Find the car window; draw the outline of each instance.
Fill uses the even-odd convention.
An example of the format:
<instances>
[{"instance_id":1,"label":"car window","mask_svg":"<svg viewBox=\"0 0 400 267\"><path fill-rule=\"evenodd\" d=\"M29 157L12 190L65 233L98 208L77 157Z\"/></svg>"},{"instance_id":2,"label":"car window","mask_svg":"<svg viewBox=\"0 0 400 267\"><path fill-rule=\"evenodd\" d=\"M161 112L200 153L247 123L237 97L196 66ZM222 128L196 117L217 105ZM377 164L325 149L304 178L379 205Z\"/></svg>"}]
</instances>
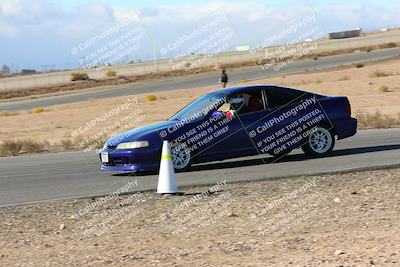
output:
<instances>
[{"instance_id":1,"label":"car window","mask_svg":"<svg viewBox=\"0 0 400 267\"><path fill-rule=\"evenodd\" d=\"M235 105L234 105L231 105L230 109L233 109L234 107L236 105L237 106L241 106L237 104L241 102L237 100L243 99L243 104L238 111L238 114L242 114L259 111L264 110L265 108L262 96L262 92L260 89L259 91L251 92L248 93L231 96L228 101L236 100Z\"/></svg>"},{"instance_id":2,"label":"car window","mask_svg":"<svg viewBox=\"0 0 400 267\"><path fill-rule=\"evenodd\" d=\"M296 100L296 97L292 95L286 93L271 91L266 91L267 98L268 108L274 108L284 106L290 103L293 103L294 100Z\"/></svg>"},{"instance_id":3,"label":"car window","mask_svg":"<svg viewBox=\"0 0 400 267\"><path fill-rule=\"evenodd\" d=\"M205 118L207 114L218 109L225 101L225 95L222 93L210 93L200 97L189 104L169 119L170 120L191 120L189 121L197 120Z\"/></svg>"}]
</instances>

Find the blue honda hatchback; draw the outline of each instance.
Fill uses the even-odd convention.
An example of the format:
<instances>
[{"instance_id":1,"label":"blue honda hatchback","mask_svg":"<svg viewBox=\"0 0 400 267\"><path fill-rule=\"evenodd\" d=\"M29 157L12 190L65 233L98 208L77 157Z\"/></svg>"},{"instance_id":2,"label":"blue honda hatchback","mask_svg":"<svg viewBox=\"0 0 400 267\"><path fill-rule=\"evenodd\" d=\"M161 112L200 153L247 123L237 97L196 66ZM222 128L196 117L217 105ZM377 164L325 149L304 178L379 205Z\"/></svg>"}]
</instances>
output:
<instances>
[{"instance_id":1,"label":"blue honda hatchback","mask_svg":"<svg viewBox=\"0 0 400 267\"><path fill-rule=\"evenodd\" d=\"M106 171L142 171L155 170L159 168L163 140L169 141L175 169L180 170L190 168L191 164L217 160L262 154L268 154L278 157L284 155L297 148L302 148L307 155L315 157L322 157L331 153L334 147L336 139L342 139L355 135L357 128L357 120L351 117L351 108L347 97L329 97L299 90L275 86L261 85L233 87L215 91L202 96L186 106L168 120L156 123L118 135L108 140L99 154L102 163L101 170Z\"/></svg>"}]
</instances>

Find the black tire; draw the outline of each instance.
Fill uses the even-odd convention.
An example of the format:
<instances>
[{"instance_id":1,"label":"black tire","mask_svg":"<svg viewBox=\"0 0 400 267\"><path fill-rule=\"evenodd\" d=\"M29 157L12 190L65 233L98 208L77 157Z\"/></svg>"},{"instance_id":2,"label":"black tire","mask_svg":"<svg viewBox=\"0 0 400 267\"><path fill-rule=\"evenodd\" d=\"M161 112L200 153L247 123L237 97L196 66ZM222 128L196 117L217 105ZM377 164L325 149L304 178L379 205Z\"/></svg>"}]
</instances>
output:
<instances>
[{"instance_id":1,"label":"black tire","mask_svg":"<svg viewBox=\"0 0 400 267\"><path fill-rule=\"evenodd\" d=\"M328 155L332 152L335 145L335 137L331 130L325 125L321 125L316 128L309 136L306 144L302 146L302 149L305 154L312 157L323 157Z\"/></svg>"}]
</instances>

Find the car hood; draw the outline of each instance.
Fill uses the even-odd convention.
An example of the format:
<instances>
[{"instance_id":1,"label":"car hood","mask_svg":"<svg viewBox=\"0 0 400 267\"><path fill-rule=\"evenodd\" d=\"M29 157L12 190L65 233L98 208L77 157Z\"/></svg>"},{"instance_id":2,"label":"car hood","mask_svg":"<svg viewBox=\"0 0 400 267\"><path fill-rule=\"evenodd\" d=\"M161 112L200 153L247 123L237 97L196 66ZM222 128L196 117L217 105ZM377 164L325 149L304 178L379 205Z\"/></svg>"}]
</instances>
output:
<instances>
[{"instance_id":1,"label":"car hood","mask_svg":"<svg viewBox=\"0 0 400 267\"><path fill-rule=\"evenodd\" d=\"M107 140L106 144L108 145L106 146L116 146L121 143L125 142L136 141L146 141L146 139L150 135L154 135L154 134L158 135L158 132L176 124L179 121L162 121L160 122L155 123L143 127L134 129L120 134L113 137Z\"/></svg>"}]
</instances>

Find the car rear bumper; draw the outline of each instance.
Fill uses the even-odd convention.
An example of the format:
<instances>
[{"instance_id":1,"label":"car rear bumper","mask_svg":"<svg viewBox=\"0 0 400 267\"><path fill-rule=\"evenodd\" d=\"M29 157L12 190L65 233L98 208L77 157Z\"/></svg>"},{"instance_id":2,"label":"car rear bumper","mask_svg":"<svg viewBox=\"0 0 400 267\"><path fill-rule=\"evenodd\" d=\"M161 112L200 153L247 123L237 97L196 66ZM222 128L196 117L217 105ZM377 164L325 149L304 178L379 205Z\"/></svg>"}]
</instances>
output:
<instances>
[{"instance_id":1,"label":"car rear bumper","mask_svg":"<svg viewBox=\"0 0 400 267\"><path fill-rule=\"evenodd\" d=\"M356 134L357 130L357 119L351 118L342 120L335 121L333 122L334 126L338 139L338 140L353 136L354 135Z\"/></svg>"},{"instance_id":2,"label":"car rear bumper","mask_svg":"<svg viewBox=\"0 0 400 267\"><path fill-rule=\"evenodd\" d=\"M161 151L158 149L152 149L147 148L143 149L121 150L114 150L104 149L99 152L99 157L101 162L101 152L108 152L109 162L107 163L101 163L101 170L104 171L125 172L126 171L130 172L141 171L148 171L157 170L159 167Z\"/></svg>"}]
</instances>

